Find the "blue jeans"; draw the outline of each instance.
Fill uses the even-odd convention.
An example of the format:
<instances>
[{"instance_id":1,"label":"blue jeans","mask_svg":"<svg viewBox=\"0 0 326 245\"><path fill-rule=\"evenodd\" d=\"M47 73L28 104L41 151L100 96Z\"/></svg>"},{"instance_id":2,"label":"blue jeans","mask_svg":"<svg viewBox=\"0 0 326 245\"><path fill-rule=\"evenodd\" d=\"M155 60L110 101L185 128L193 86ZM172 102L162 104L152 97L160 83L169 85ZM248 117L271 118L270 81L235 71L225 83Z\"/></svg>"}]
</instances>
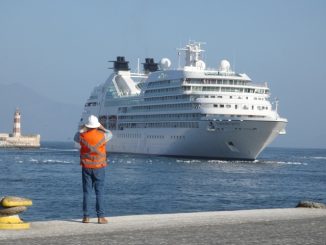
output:
<instances>
[{"instance_id":1,"label":"blue jeans","mask_svg":"<svg viewBox=\"0 0 326 245\"><path fill-rule=\"evenodd\" d=\"M83 209L84 217L89 217L89 208L90 198L91 192L94 186L96 197L96 209L97 217L104 217L104 194L105 172L105 168L94 169L86 168L82 168L82 172L83 194Z\"/></svg>"}]
</instances>

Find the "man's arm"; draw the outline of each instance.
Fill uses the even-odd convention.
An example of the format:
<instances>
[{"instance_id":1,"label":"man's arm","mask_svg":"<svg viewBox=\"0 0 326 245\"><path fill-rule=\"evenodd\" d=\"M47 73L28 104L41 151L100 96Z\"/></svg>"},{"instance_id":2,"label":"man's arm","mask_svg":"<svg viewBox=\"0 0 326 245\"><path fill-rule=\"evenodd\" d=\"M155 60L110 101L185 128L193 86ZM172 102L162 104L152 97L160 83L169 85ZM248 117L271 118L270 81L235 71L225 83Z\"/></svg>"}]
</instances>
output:
<instances>
[{"instance_id":1,"label":"man's arm","mask_svg":"<svg viewBox=\"0 0 326 245\"><path fill-rule=\"evenodd\" d=\"M80 143L80 133L82 133L86 131L87 130L85 126L83 124L81 127L80 125L80 130L77 132L76 133L74 136L74 140L76 143Z\"/></svg>"},{"instance_id":2,"label":"man's arm","mask_svg":"<svg viewBox=\"0 0 326 245\"><path fill-rule=\"evenodd\" d=\"M105 135L105 138L106 142L107 142L112 139L113 136L111 131L107 129L105 129L101 124L99 128L99 129L103 131Z\"/></svg>"},{"instance_id":3,"label":"man's arm","mask_svg":"<svg viewBox=\"0 0 326 245\"><path fill-rule=\"evenodd\" d=\"M80 141L80 132L76 132L75 136L74 137L74 141L77 143L81 142Z\"/></svg>"}]
</instances>

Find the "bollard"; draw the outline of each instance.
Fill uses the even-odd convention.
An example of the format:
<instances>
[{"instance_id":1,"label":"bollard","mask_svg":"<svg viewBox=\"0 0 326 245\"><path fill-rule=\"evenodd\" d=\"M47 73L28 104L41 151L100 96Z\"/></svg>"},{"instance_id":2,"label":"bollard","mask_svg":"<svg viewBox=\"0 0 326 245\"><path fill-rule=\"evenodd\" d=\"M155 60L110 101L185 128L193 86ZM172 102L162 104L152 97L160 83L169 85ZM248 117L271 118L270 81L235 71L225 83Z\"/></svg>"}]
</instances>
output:
<instances>
[{"instance_id":1,"label":"bollard","mask_svg":"<svg viewBox=\"0 0 326 245\"><path fill-rule=\"evenodd\" d=\"M18 197L12 196L6 196L0 200L0 229L12 230L29 229L30 227L30 223L26 223L21 220L18 214L23 212L27 210L27 207L32 205L32 200L25 198Z\"/></svg>"}]
</instances>

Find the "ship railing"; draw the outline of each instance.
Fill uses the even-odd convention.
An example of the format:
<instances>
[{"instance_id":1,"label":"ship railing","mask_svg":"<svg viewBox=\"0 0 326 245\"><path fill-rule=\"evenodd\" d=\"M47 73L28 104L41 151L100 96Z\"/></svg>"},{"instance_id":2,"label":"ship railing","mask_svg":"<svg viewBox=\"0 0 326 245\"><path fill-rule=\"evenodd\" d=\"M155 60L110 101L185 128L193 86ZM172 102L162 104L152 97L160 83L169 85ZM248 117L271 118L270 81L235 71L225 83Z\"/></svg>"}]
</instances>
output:
<instances>
[{"instance_id":1,"label":"ship railing","mask_svg":"<svg viewBox=\"0 0 326 245\"><path fill-rule=\"evenodd\" d=\"M133 78L141 78L145 79L149 76L143 73L130 73L130 76Z\"/></svg>"},{"instance_id":2,"label":"ship railing","mask_svg":"<svg viewBox=\"0 0 326 245\"><path fill-rule=\"evenodd\" d=\"M231 87L245 87L243 88L249 87L253 87L268 88L268 86L266 82L261 83L255 82L248 82L244 84L234 83L236 84L232 83L212 82L207 82L207 83L199 81L200 80L192 81L185 81L187 80L183 81L181 85L201 85L210 86L215 87L213 86L224 87L222 86Z\"/></svg>"},{"instance_id":3,"label":"ship railing","mask_svg":"<svg viewBox=\"0 0 326 245\"><path fill-rule=\"evenodd\" d=\"M154 105L159 104L172 102L173 103L186 102L195 101L195 99L191 98L186 98L184 99L174 99L158 100L146 100L141 104L147 104L145 105L152 104ZM149 97L152 98L159 98L162 96L158 96L156 97ZM147 96L146 99L148 99Z\"/></svg>"},{"instance_id":4,"label":"ship railing","mask_svg":"<svg viewBox=\"0 0 326 245\"><path fill-rule=\"evenodd\" d=\"M187 113L194 113L198 112L198 108L194 108L189 106L190 107L186 107L182 108L183 107L177 108L166 108L168 107L162 108L144 109L131 109L127 108L129 109L123 113L127 113L130 114L135 113L135 114L142 113L154 113L159 112L157 113L169 112L182 113L180 112Z\"/></svg>"},{"instance_id":5,"label":"ship railing","mask_svg":"<svg viewBox=\"0 0 326 245\"><path fill-rule=\"evenodd\" d=\"M180 113L172 114L162 114L166 116L164 116L163 117L161 113L159 114L153 114L133 115L128 115L127 118L123 118L123 116L119 117L119 122L141 122L145 121L145 122L149 120L154 121L168 121L193 120L197 120L202 118L202 115L198 113L188 113L185 115L180 115Z\"/></svg>"},{"instance_id":6,"label":"ship railing","mask_svg":"<svg viewBox=\"0 0 326 245\"><path fill-rule=\"evenodd\" d=\"M264 88L268 88L268 86L267 82L259 83L255 82L253 83L254 82L250 83L250 86L259 87Z\"/></svg>"},{"instance_id":7,"label":"ship railing","mask_svg":"<svg viewBox=\"0 0 326 245\"><path fill-rule=\"evenodd\" d=\"M181 89L181 86L179 91L165 92L160 92L146 93L144 94L144 98L156 97L167 96L182 95L183 95L185 91Z\"/></svg>"}]
</instances>

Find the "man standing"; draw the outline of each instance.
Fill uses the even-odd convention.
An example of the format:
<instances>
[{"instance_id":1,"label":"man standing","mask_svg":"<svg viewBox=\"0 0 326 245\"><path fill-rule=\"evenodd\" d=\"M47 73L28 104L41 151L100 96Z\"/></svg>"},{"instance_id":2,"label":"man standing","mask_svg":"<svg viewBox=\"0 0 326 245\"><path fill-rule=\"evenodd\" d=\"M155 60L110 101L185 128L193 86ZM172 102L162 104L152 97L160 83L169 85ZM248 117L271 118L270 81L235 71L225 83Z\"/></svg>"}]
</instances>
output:
<instances>
[{"instance_id":1,"label":"man standing","mask_svg":"<svg viewBox=\"0 0 326 245\"><path fill-rule=\"evenodd\" d=\"M105 168L107 165L106 148L106 144L112 137L112 133L100 124L97 117L93 115L88 117L88 121L85 125L74 137L74 141L80 144L80 164L82 167L83 200L83 223L90 223L89 212L89 200L92 189L94 186L96 197L96 210L99 224L105 224L109 222L104 215L104 195L105 172Z\"/></svg>"}]
</instances>

